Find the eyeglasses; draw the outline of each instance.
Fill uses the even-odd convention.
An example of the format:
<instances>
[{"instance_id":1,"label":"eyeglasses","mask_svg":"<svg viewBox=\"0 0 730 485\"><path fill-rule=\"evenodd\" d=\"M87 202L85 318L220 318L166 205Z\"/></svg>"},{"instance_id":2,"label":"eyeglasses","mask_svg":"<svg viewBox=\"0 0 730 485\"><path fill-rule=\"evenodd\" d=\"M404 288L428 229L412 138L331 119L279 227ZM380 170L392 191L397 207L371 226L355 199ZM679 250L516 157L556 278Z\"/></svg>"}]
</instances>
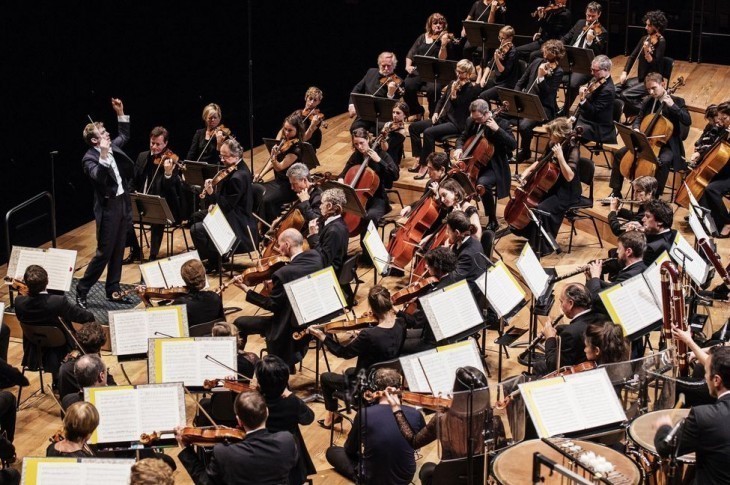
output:
<instances>
[{"instance_id":1,"label":"eyeglasses","mask_svg":"<svg viewBox=\"0 0 730 485\"><path fill-rule=\"evenodd\" d=\"M445 19L434 19L433 21L432 19L432 24L444 24L446 23Z\"/></svg>"}]
</instances>

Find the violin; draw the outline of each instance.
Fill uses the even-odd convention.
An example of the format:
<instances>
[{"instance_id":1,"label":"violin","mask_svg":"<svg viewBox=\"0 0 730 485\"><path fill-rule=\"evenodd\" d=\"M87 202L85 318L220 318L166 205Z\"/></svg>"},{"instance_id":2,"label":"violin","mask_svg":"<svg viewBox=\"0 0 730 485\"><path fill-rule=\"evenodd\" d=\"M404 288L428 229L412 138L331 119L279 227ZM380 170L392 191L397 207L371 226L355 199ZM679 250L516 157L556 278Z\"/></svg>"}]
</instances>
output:
<instances>
[{"instance_id":1,"label":"violin","mask_svg":"<svg viewBox=\"0 0 730 485\"><path fill-rule=\"evenodd\" d=\"M409 404L431 410L440 411L450 408L452 404L453 399L402 390L387 390L389 394L399 396L402 403ZM371 402L387 395L385 390L374 391L366 390L363 394L364 399Z\"/></svg>"},{"instance_id":2,"label":"violin","mask_svg":"<svg viewBox=\"0 0 730 485\"><path fill-rule=\"evenodd\" d=\"M216 175L211 179L210 186L214 191L218 185L232 173L238 169L238 163L219 170ZM199 196L203 200L208 194L204 189Z\"/></svg>"},{"instance_id":3,"label":"violin","mask_svg":"<svg viewBox=\"0 0 730 485\"><path fill-rule=\"evenodd\" d=\"M394 73L388 74L390 75L381 76L379 81L381 86L386 85L392 82L396 84L396 95L401 96L406 92L402 84L404 80Z\"/></svg>"},{"instance_id":4,"label":"violin","mask_svg":"<svg viewBox=\"0 0 730 485\"><path fill-rule=\"evenodd\" d=\"M588 99L588 97L594 93L597 89L607 82L607 78L599 78L601 79L592 78L590 82L586 86L585 94L584 95L584 99ZM581 112L582 108L585 104L579 103L572 117L575 118L576 122Z\"/></svg>"},{"instance_id":5,"label":"violin","mask_svg":"<svg viewBox=\"0 0 730 485\"><path fill-rule=\"evenodd\" d=\"M49 442L53 443L54 444L63 441L65 441L65 437L62 430L59 430L50 437L49 438Z\"/></svg>"},{"instance_id":6,"label":"violin","mask_svg":"<svg viewBox=\"0 0 730 485\"><path fill-rule=\"evenodd\" d=\"M663 35L657 32L653 34L647 35L647 36L644 42L644 51L650 55L653 55L655 51L656 46L661 39Z\"/></svg>"},{"instance_id":7,"label":"violin","mask_svg":"<svg viewBox=\"0 0 730 485\"><path fill-rule=\"evenodd\" d=\"M184 172L186 170L186 166L179 160L179 156L177 155L168 148L164 151L159 154L154 156L152 160L154 165L161 165L164 161L169 159L173 164L173 166L177 167L179 170Z\"/></svg>"},{"instance_id":8,"label":"violin","mask_svg":"<svg viewBox=\"0 0 730 485\"><path fill-rule=\"evenodd\" d=\"M212 133L215 134L219 132L223 134L225 139L229 138L233 138L231 130L224 125L220 123L217 127L212 130Z\"/></svg>"},{"instance_id":9,"label":"violin","mask_svg":"<svg viewBox=\"0 0 730 485\"><path fill-rule=\"evenodd\" d=\"M595 361L586 361L579 364L571 366L566 366L549 373L544 376L545 379L575 374L595 369L598 367Z\"/></svg>"},{"instance_id":10,"label":"violin","mask_svg":"<svg viewBox=\"0 0 730 485\"><path fill-rule=\"evenodd\" d=\"M10 287L21 295L26 296L30 293L29 292L27 285L21 280L7 276L3 278L9 285Z\"/></svg>"},{"instance_id":11,"label":"violin","mask_svg":"<svg viewBox=\"0 0 730 485\"><path fill-rule=\"evenodd\" d=\"M199 427L185 427L180 430L180 436L183 442L190 445L201 446L211 446L220 443L225 443L241 441L245 438L245 432L239 429L220 426L221 427L209 427L205 428ZM147 446L160 439L161 435L174 433L174 431L154 431L150 434L142 433L139 440L141 444Z\"/></svg>"},{"instance_id":12,"label":"violin","mask_svg":"<svg viewBox=\"0 0 730 485\"><path fill-rule=\"evenodd\" d=\"M246 269L242 274L235 277L234 280L241 282L247 286L255 286L271 278L274 272L291 261L287 256L271 256L271 257L259 259L254 266Z\"/></svg>"},{"instance_id":13,"label":"violin","mask_svg":"<svg viewBox=\"0 0 730 485\"><path fill-rule=\"evenodd\" d=\"M221 379L215 378L213 379L205 379L203 385L203 389L210 390L217 387L222 387L230 390L236 393L246 392L256 390L250 383L231 380L229 379Z\"/></svg>"},{"instance_id":14,"label":"violin","mask_svg":"<svg viewBox=\"0 0 730 485\"><path fill-rule=\"evenodd\" d=\"M316 328L328 334L332 334L337 333L360 329L379 324L377 318L370 312L366 312L360 316L350 320L342 319L327 323L318 325L314 325L303 330L292 334L292 338L297 341L302 339L308 332L308 328Z\"/></svg>"},{"instance_id":15,"label":"violin","mask_svg":"<svg viewBox=\"0 0 730 485\"><path fill-rule=\"evenodd\" d=\"M168 288L154 287L147 287L143 285L136 285L135 287L119 292L113 292L113 298L122 298L133 293L138 293L141 299L145 302L146 306L150 306L149 299L161 299L165 300L169 299L173 299L189 293L188 287L172 287Z\"/></svg>"},{"instance_id":16,"label":"violin","mask_svg":"<svg viewBox=\"0 0 730 485\"><path fill-rule=\"evenodd\" d=\"M603 34L604 30L603 26L602 26L597 20L590 24L586 24L582 29L583 33L587 33L589 30L593 30L595 36L600 36Z\"/></svg>"},{"instance_id":17,"label":"violin","mask_svg":"<svg viewBox=\"0 0 730 485\"><path fill-rule=\"evenodd\" d=\"M257 183L263 183L263 177L274 168L273 161L279 154L288 151L294 144L298 144L300 141L297 137L289 139L283 138L279 141L279 144L273 147L272 152L259 173L253 180Z\"/></svg>"},{"instance_id":18,"label":"violin","mask_svg":"<svg viewBox=\"0 0 730 485\"><path fill-rule=\"evenodd\" d=\"M509 41L507 41L500 45L500 46L495 52L495 54L499 57L500 61L503 61L507 53L512 49L513 45L513 43Z\"/></svg>"},{"instance_id":19,"label":"violin","mask_svg":"<svg viewBox=\"0 0 730 485\"><path fill-rule=\"evenodd\" d=\"M306 108L302 110L302 114L304 117L304 121L308 120L311 116L311 121L313 125L321 124L322 128L327 129L329 125L324 120L324 116L318 108L308 109Z\"/></svg>"},{"instance_id":20,"label":"violin","mask_svg":"<svg viewBox=\"0 0 730 485\"><path fill-rule=\"evenodd\" d=\"M417 281L396 292L391 296L391 300L394 305L398 305L407 303L412 300L416 299L425 294L435 285L439 282L439 279L434 276L428 276Z\"/></svg>"},{"instance_id":21,"label":"violin","mask_svg":"<svg viewBox=\"0 0 730 485\"><path fill-rule=\"evenodd\" d=\"M80 350L76 349L75 349L73 350L72 350L63 358L62 363L68 363L68 362L77 360L80 356L84 355Z\"/></svg>"},{"instance_id":22,"label":"violin","mask_svg":"<svg viewBox=\"0 0 730 485\"><path fill-rule=\"evenodd\" d=\"M531 13L531 17L536 18L542 15L543 17L549 14L555 13L559 13L566 9L565 5L555 3L551 3L545 7L538 7L535 11Z\"/></svg>"}]
</instances>

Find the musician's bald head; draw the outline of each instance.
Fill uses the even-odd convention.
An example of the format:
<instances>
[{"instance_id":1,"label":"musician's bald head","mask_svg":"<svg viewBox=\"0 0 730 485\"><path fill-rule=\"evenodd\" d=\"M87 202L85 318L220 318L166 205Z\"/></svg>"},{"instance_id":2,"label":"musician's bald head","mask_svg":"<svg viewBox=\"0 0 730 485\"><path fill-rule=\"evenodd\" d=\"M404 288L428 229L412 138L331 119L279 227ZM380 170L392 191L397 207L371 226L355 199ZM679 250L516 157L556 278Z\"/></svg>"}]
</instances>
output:
<instances>
[{"instance_id":1,"label":"musician's bald head","mask_svg":"<svg viewBox=\"0 0 730 485\"><path fill-rule=\"evenodd\" d=\"M301 248L303 245L303 237L301 233L297 230L293 228L289 228L282 232L278 239L279 244L288 243L291 247L296 248Z\"/></svg>"}]
</instances>

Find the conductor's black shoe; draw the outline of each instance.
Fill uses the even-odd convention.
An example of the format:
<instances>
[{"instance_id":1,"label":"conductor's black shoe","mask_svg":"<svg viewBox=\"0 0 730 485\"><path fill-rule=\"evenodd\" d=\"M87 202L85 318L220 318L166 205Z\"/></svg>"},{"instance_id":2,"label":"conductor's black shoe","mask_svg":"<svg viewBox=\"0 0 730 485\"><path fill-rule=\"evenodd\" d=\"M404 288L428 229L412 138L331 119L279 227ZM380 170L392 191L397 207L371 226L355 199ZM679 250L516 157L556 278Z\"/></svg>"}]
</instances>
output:
<instances>
[{"instance_id":1,"label":"conductor's black shoe","mask_svg":"<svg viewBox=\"0 0 730 485\"><path fill-rule=\"evenodd\" d=\"M486 225L485 229L488 230L495 232L499 229L499 224L497 220L492 220Z\"/></svg>"},{"instance_id":2,"label":"conductor's black shoe","mask_svg":"<svg viewBox=\"0 0 730 485\"><path fill-rule=\"evenodd\" d=\"M76 304L80 307L84 309L87 309L88 305L87 300L87 296L84 294L77 294L76 297Z\"/></svg>"},{"instance_id":3,"label":"conductor's black shoe","mask_svg":"<svg viewBox=\"0 0 730 485\"><path fill-rule=\"evenodd\" d=\"M141 254L138 252L134 252L134 251L129 254L129 256L123 259L122 262L123 265L131 264L135 262L141 262Z\"/></svg>"},{"instance_id":4,"label":"conductor's black shoe","mask_svg":"<svg viewBox=\"0 0 730 485\"><path fill-rule=\"evenodd\" d=\"M107 295L107 300L114 303L123 304L132 304L133 302L130 298L123 296L117 296L113 294L111 295Z\"/></svg>"}]
</instances>

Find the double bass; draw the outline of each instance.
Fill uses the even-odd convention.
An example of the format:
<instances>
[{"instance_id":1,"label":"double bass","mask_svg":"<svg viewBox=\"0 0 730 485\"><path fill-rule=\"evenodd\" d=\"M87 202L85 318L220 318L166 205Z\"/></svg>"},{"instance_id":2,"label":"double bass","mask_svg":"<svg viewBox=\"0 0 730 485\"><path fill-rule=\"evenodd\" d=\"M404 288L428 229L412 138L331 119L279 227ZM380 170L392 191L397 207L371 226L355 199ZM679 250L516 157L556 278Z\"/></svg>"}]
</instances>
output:
<instances>
[{"instance_id":1,"label":"double bass","mask_svg":"<svg viewBox=\"0 0 730 485\"><path fill-rule=\"evenodd\" d=\"M507 204L504 211L505 221L514 229L522 229L528 225L531 220L528 209L535 209L550 189L554 186L561 174L560 167L554 159L554 152L550 149L541 157L533 171L529 174L522 187L516 187L514 195ZM582 127L577 127L567 135L561 146L564 152L567 147L576 145L583 131Z\"/></svg>"},{"instance_id":2,"label":"double bass","mask_svg":"<svg viewBox=\"0 0 730 485\"><path fill-rule=\"evenodd\" d=\"M705 155L697 166L686 178L683 184L679 188L675 197L675 203L685 208L689 207L689 198L688 189L696 199L700 199L708 185L721 170L727 165L730 160L730 144L728 140L730 133L726 130Z\"/></svg>"},{"instance_id":3,"label":"double bass","mask_svg":"<svg viewBox=\"0 0 730 485\"><path fill-rule=\"evenodd\" d=\"M373 169L369 167L370 157L364 154L364 159L360 165L351 167L345 175L343 182L353 188L362 206L365 207L369 199L373 197L380 184L380 179L377 173ZM346 211L342 216L351 237L359 234L362 222L362 218L358 215ZM382 131L370 146L372 150L379 146L382 140L387 134L385 127Z\"/></svg>"}]
</instances>

